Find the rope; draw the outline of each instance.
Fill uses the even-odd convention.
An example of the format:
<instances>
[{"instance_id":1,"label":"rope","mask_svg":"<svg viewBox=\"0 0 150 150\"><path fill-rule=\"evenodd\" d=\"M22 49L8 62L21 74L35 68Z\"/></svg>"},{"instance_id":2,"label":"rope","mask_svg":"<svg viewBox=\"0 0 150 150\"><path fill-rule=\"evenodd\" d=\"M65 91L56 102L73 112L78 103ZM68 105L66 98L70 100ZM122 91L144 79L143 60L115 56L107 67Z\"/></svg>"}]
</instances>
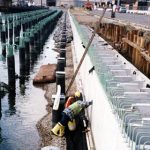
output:
<instances>
[{"instance_id":1,"label":"rope","mask_svg":"<svg viewBox=\"0 0 150 150\"><path fill-rule=\"evenodd\" d=\"M95 29L94 30L92 35L91 38L90 38L86 48L85 49L85 50L81 59L78 66L77 67L73 76L70 82L65 94L67 95L67 94L71 87L73 83L80 68L86 55L91 44L98 29L103 17L104 17L104 15L106 11L107 7L106 6L103 10L103 12L101 16L102 17L100 17Z\"/></svg>"}]
</instances>

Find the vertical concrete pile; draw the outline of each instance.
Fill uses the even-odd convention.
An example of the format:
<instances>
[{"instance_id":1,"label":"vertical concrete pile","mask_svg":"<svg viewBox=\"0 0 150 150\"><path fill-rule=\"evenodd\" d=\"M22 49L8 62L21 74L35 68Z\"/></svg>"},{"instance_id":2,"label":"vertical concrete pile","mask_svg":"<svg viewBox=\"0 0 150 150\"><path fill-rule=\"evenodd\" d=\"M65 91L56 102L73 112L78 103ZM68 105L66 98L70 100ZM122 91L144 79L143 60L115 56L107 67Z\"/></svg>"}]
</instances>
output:
<instances>
[{"instance_id":1,"label":"vertical concrete pile","mask_svg":"<svg viewBox=\"0 0 150 150\"><path fill-rule=\"evenodd\" d=\"M58 58L57 59L57 63L56 80L56 89L60 84L61 90L60 95L61 93L59 105L57 109L54 108L54 105L53 108L53 113L52 117L53 127L60 119L62 110L64 109L65 97L65 88L66 86L65 81L65 77L66 71L65 73L66 61L66 50L67 44L68 44L72 41L73 37L71 27L67 13L68 12L64 12L64 13L61 18L58 22L56 32L54 34L55 47L59 53L60 54Z\"/></svg>"},{"instance_id":2,"label":"vertical concrete pile","mask_svg":"<svg viewBox=\"0 0 150 150\"><path fill-rule=\"evenodd\" d=\"M70 43L73 39L73 37L70 23L68 19L68 17L67 12L65 12L62 17L59 21L57 25L57 29L54 35L54 37L56 48L61 49L61 48L65 48L67 43Z\"/></svg>"},{"instance_id":3,"label":"vertical concrete pile","mask_svg":"<svg viewBox=\"0 0 150 150\"><path fill-rule=\"evenodd\" d=\"M62 11L56 10L51 10L46 9L42 10L38 10L29 12L18 13L14 14L5 14L0 17L1 26L0 24L1 32L1 41L2 53L3 57L7 56L8 72L8 83L10 87L11 85L11 89L15 89L15 81L16 77L20 79L20 84L24 84L26 76L27 75L28 76L30 68L34 63L42 50L42 46L44 45L45 41L54 28L55 25L58 19L62 14ZM20 71L20 75L16 76L15 71L15 65L14 52L15 50L19 50Z\"/></svg>"}]
</instances>

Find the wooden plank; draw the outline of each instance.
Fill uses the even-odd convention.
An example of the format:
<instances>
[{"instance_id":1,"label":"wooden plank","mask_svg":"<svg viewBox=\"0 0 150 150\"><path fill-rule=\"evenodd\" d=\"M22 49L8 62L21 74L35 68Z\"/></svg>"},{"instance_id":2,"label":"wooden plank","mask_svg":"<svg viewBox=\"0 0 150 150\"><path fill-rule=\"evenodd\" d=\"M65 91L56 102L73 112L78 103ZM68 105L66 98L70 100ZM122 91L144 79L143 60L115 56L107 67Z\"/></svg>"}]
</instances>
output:
<instances>
[{"instance_id":1,"label":"wooden plank","mask_svg":"<svg viewBox=\"0 0 150 150\"><path fill-rule=\"evenodd\" d=\"M136 60L135 59L136 51L136 50L133 46L132 52L133 50L132 55L132 62L134 65ZM137 35L135 33L133 36L133 42L136 43L137 37Z\"/></svg>"},{"instance_id":2,"label":"wooden plank","mask_svg":"<svg viewBox=\"0 0 150 150\"><path fill-rule=\"evenodd\" d=\"M144 37L141 37L140 43L140 47L144 49L144 45L145 39Z\"/></svg>"},{"instance_id":3,"label":"wooden plank","mask_svg":"<svg viewBox=\"0 0 150 150\"><path fill-rule=\"evenodd\" d=\"M108 38L108 31L109 33L108 28L108 24L105 24L106 34L106 38Z\"/></svg>"},{"instance_id":4,"label":"wooden plank","mask_svg":"<svg viewBox=\"0 0 150 150\"><path fill-rule=\"evenodd\" d=\"M115 25L113 23L112 28L112 41L115 41L115 37L114 39L115 36L114 33L115 29Z\"/></svg>"},{"instance_id":5,"label":"wooden plank","mask_svg":"<svg viewBox=\"0 0 150 150\"><path fill-rule=\"evenodd\" d=\"M134 48L140 51L140 52L145 50L136 44L132 42L126 38L121 39L126 43L133 47Z\"/></svg>"},{"instance_id":6,"label":"wooden plank","mask_svg":"<svg viewBox=\"0 0 150 150\"><path fill-rule=\"evenodd\" d=\"M141 68L146 75L146 67L148 62L144 59L145 58L141 56L141 64L140 62ZM140 47L144 49L144 40L145 40L141 35L140 37Z\"/></svg>"},{"instance_id":7,"label":"wooden plank","mask_svg":"<svg viewBox=\"0 0 150 150\"><path fill-rule=\"evenodd\" d=\"M143 65L142 64L143 62L142 57L139 50L137 50L137 54L138 52L137 57L137 67L139 70L143 70ZM138 34L137 36L137 42L136 40L137 47L138 45L141 49L140 42L141 44L140 40L141 42L141 38Z\"/></svg>"},{"instance_id":8,"label":"wooden plank","mask_svg":"<svg viewBox=\"0 0 150 150\"><path fill-rule=\"evenodd\" d=\"M133 47L129 46L128 47L128 53L130 58L132 58L132 53ZM132 31L130 31L129 34L129 38L127 38L131 41L133 41L132 36Z\"/></svg>"},{"instance_id":9,"label":"wooden plank","mask_svg":"<svg viewBox=\"0 0 150 150\"><path fill-rule=\"evenodd\" d=\"M146 67L146 75L150 76L149 75L149 62L147 62Z\"/></svg>"},{"instance_id":10,"label":"wooden plank","mask_svg":"<svg viewBox=\"0 0 150 150\"><path fill-rule=\"evenodd\" d=\"M109 40L111 40L111 33L112 27L111 29L111 24L109 24L109 29L108 27L109 35Z\"/></svg>"},{"instance_id":11,"label":"wooden plank","mask_svg":"<svg viewBox=\"0 0 150 150\"><path fill-rule=\"evenodd\" d=\"M146 54L146 50L142 48L141 47L136 45L136 44L125 38L121 39L124 40L122 41L128 44L139 51L146 60L150 63L150 57Z\"/></svg>"},{"instance_id":12,"label":"wooden plank","mask_svg":"<svg viewBox=\"0 0 150 150\"><path fill-rule=\"evenodd\" d=\"M122 42L123 31L123 27L121 26L119 26L120 30L119 28L119 42Z\"/></svg>"},{"instance_id":13,"label":"wooden plank","mask_svg":"<svg viewBox=\"0 0 150 150\"><path fill-rule=\"evenodd\" d=\"M120 41L119 40L119 26L116 26L115 33L115 38L116 36L115 41L116 42Z\"/></svg>"},{"instance_id":14,"label":"wooden plank","mask_svg":"<svg viewBox=\"0 0 150 150\"><path fill-rule=\"evenodd\" d=\"M150 57L146 54L146 50L145 52L141 52L142 56L150 63Z\"/></svg>"}]
</instances>

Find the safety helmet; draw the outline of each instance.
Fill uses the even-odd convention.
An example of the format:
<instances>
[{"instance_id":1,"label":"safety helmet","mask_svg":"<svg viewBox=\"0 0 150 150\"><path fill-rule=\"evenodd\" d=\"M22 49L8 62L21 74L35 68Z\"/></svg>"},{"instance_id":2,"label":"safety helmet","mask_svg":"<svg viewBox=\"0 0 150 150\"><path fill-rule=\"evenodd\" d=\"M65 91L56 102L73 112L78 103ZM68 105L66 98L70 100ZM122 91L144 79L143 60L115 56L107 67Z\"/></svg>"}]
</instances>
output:
<instances>
[{"instance_id":1,"label":"safety helmet","mask_svg":"<svg viewBox=\"0 0 150 150\"><path fill-rule=\"evenodd\" d=\"M78 97L78 99L81 95L82 94L78 91L75 92L75 97Z\"/></svg>"}]
</instances>

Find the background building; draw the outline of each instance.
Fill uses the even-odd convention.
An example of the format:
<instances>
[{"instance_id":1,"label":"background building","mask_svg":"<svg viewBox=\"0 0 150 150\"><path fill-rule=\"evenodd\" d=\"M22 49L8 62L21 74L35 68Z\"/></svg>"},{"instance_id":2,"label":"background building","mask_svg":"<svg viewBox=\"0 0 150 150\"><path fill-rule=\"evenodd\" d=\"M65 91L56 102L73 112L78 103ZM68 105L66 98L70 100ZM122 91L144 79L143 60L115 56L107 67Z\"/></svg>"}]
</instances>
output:
<instances>
[{"instance_id":1,"label":"background building","mask_svg":"<svg viewBox=\"0 0 150 150\"><path fill-rule=\"evenodd\" d=\"M34 0L35 5L40 6L46 6L47 2L46 0Z\"/></svg>"},{"instance_id":2,"label":"background building","mask_svg":"<svg viewBox=\"0 0 150 150\"><path fill-rule=\"evenodd\" d=\"M8 6L12 5L12 0L0 0L0 6Z\"/></svg>"},{"instance_id":3,"label":"background building","mask_svg":"<svg viewBox=\"0 0 150 150\"><path fill-rule=\"evenodd\" d=\"M47 6L55 6L56 4L56 0L47 0Z\"/></svg>"}]
</instances>

